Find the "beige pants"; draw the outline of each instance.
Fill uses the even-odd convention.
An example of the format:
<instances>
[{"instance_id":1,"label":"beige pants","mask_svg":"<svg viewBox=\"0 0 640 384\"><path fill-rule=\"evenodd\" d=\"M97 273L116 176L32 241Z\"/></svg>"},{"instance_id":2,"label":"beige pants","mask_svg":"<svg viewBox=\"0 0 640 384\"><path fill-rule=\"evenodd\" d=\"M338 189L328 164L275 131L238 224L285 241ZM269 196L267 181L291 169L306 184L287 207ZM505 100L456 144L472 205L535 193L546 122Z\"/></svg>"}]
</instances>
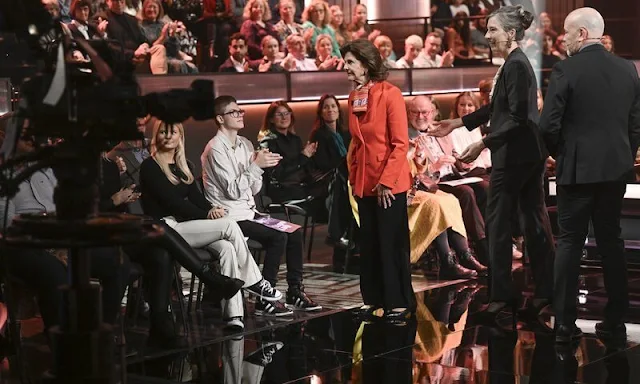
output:
<instances>
[{"instance_id":1,"label":"beige pants","mask_svg":"<svg viewBox=\"0 0 640 384\"><path fill-rule=\"evenodd\" d=\"M147 59L140 63L137 67L141 67L141 70L147 71L145 67L149 67L152 74L168 74L168 63L165 46L161 45L155 45L150 47L149 56L148 54Z\"/></svg>"},{"instance_id":2,"label":"beige pants","mask_svg":"<svg viewBox=\"0 0 640 384\"><path fill-rule=\"evenodd\" d=\"M260 281L263 277L250 252L243 234L240 228L234 220L224 218L212 220L194 220L182 222L176 222L172 217L168 217L163 220L184 238L187 243L195 248L202 248L206 247L214 251L218 255L222 274L231 277L240 279L245 282L244 287L248 287ZM228 300L222 300L223 318L243 316L243 300L242 293L238 292L235 296Z\"/></svg>"}]
</instances>

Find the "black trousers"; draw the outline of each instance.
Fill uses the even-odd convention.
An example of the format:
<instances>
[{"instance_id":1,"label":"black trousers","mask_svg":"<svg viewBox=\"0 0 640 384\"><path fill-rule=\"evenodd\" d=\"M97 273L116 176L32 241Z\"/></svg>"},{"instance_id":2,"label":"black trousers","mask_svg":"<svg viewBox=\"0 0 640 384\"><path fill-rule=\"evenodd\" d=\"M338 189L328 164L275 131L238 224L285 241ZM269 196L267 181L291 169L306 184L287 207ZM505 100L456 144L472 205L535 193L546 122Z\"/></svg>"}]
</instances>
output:
<instances>
[{"instance_id":1,"label":"black trousers","mask_svg":"<svg viewBox=\"0 0 640 384\"><path fill-rule=\"evenodd\" d=\"M35 290L39 307L46 330L55 325L62 325L64 317L63 305L64 299L63 291L58 288L69 284L68 270L59 260L44 250L38 249L9 248L4 250L7 254L7 262L9 270L9 274L17 277ZM102 288L103 321L110 324L114 324L121 305L121 301L128 282L130 263L126 257L121 258L120 249L111 247L109 248L96 248L91 250L91 276L100 280Z\"/></svg>"},{"instance_id":2,"label":"black trousers","mask_svg":"<svg viewBox=\"0 0 640 384\"><path fill-rule=\"evenodd\" d=\"M620 322L627 311L629 305L626 261L624 257L624 244L621 238L620 218L623 198L626 190L626 182L608 182L604 183L573 185L557 185L557 195L559 234L555 264L554 287L554 307L556 315L556 324L572 325L577 317L576 301L581 255L588 232L589 220L593 223L598 252L602 259L604 282L608 297L608 302L605 308L605 316L609 321Z\"/></svg>"},{"instance_id":3,"label":"black trousers","mask_svg":"<svg viewBox=\"0 0 640 384\"><path fill-rule=\"evenodd\" d=\"M372 305L386 309L401 308L415 308L415 299L411 283L410 264L410 247L406 193L395 194L395 199L390 207L385 209L378 205L377 197L365 197L357 199L360 219L360 235L361 267L360 282L361 292L365 305Z\"/></svg>"},{"instance_id":4,"label":"black trousers","mask_svg":"<svg viewBox=\"0 0 640 384\"><path fill-rule=\"evenodd\" d=\"M516 297L511 275L512 267L512 212L519 212L521 219L527 251L529 255L535 283L535 297L550 299L552 294L553 258L554 252L553 239L548 214L545 206L543 183L544 161L517 165L492 170L487 208L487 233L489 241L490 261L489 269L490 277L490 301L508 301Z\"/></svg>"},{"instance_id":5,"label":"black trousers","mask_svg":"<svg viewBox=\"0 0 640 384\"><path fill-rule=\"evenodd\" d=\"M241 229L246 236L262 244L265 248L265 256L264 265L262 273L263 277L275 287L282 255L285 254L287 273L286 279L289 287L298 286L302 284L303 275L303 242L301 229L289 234L287 234L267 227L252 221L247 220L237 222Z\"/></svg>"}]
</instances>

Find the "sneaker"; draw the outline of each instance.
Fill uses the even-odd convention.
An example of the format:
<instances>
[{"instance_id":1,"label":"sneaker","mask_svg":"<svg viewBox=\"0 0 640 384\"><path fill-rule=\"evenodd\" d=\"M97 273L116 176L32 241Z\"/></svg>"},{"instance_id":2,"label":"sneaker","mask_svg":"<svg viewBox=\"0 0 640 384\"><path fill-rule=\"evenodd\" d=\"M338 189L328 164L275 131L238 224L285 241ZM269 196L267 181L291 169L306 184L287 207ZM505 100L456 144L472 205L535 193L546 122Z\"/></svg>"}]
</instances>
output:
<instances>
[{"instance_id":1,"label":"sneaker","mask_svg":"<svg viewBox=\"0 0 640 384\"><path fill-rule=\"evenodd\" d=\"M290 287L287 292L286 303L286 307L293 310L304 311L312 311L321 310L322 306L319 305L312 300L304 291L304 286L298 287Z\"/></svg>"},{"instance_id":2,"label":"sneaker","mask_svg":"<svg viewBox=\"0 0 640 384\"><path fill-rule=\"evenodd\" d=\"M225 330L234 331L240 331L244 330L244 325L242 319L242 317L230 317L232 318L228 318L224 319L225 323Z\"/></svg>"},{"instance_id":3,"label":"sneaker","mask_svg":"<svg viewBox=\"0 0 640 384\"><path fill-rule=\"evenodd\" d=\"M278 301L272 302L264 300L258 300L255 305L255 315L274 316L278 317L283 316L288 316L293 314L293 311L286 308Z\"/></svg>"},{"instance_id":4,"label":"sneaker","mask_svg":"<svg viewBox=\"0 0 640 384\"><path fill-rule=\"evenodd\" d=\"M245 288L246 291L259 297L263 300L270 301L277 301L281 299L283 295L280 291L276 289L266 280L262 279L257 283L249 287Z\"/></svg>"},{"instance_id":5,"label":"sneaker","mask_svg":"<svg viewBox=\"0 0 640 384\"><path fill-rule=\"evenodd\" d=\"M265 343L257 350L251 353L244 358L246 362L264 367L271 363L273 359L273 355L285 345L283 343L278 341L279 342L269 342Z\"/></svg>"}]
</instances>

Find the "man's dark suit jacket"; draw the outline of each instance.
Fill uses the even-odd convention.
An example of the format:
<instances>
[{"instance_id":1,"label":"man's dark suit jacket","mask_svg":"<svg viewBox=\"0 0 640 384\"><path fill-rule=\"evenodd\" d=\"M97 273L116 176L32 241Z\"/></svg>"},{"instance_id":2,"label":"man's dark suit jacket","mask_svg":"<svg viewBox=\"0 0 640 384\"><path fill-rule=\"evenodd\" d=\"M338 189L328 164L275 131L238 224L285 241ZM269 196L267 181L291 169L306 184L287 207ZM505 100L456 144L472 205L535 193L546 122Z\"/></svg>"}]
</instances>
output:
<instances>
[{"instance_id":1,"label":"man's dark suit jacket","mask_svg":"<svg viewBox=\"0 0 640 384\"><path fill-rule=\"evenodd\" d=\"M118 15L109 10L105 14L108 21L107 31L107 38L118 41L122 47L126 61L129 61L133 59L134 53L141 44L146 43L150 44L147 40L138 24L138 20L133 16L126 14Z\"/></svg>"},{"instance_id":2,"label":"man's dark suit jacket","mask_svg":"<svg viewBox=\"0 0 640 384\"><path fill-rule=\"evenodd\" d=\"M68 27L71 34L74 39L86 39L84 35L79 31L78 26L74 23L70 23L66 25ZM90 39L97 38L101 37L96 26L90 23L88 25L87 23L88 30L87 32Z\"/></svg>"},{"instance_id":3,"label":"man's dark suit jacket","mask_svg":"<svg viewBox=\"0 0 640 384\"><path fill-rule=\"evenodd\" d=\"M562 185L619 181L625 178L633 167L636 152L640 143L640 83L637 71L633 63L609 53L599 43L586 47L573 56L554 65L541 119L541 130L552 155L556 160L557 184Z\"/></svg>"},{"instance_id":4,"label":"man's dark suit jacket","mask_svg":"<svg viewBox=\"0 0 640 384\"><path fill-rule=\"evenodd\" d=\"M534 72L528 59L521 49L517 47L506 59L500 76L496 84L491 103L462 118L464 124L470 131L491 120L490 132L483 140L486 147L490 149L492 156L492 164L494 169L504 168L508 166L534 162L542 160L548 156L538 127L539 117L537 106L537 84Z\"/></svg>"}]
</instances>

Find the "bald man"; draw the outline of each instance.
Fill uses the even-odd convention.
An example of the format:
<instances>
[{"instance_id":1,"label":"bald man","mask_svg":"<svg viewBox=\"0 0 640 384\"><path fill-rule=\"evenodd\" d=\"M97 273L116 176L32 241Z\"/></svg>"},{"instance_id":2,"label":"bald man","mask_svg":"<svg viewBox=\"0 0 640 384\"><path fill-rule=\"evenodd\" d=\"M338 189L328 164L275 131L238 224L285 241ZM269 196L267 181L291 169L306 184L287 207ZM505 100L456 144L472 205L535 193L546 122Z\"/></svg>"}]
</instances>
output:
<instances>
[{"instance_id":1,"label":"bald man","mask_svg":"<svg viewBox=\"0 0 640 384\"><path fill-rule=\"evenodd\" d=\"M604 28L604 19L596 10L591 8L580 8L568 14L564 26L568 59L557 63L553 68L541 118L540 126L545 142L556 162L559 235L554 268L554 306L556 317L556 343L568 343L582 335L575 323L577 317L576 296L581 256L591 219L593 225L598 252L602 259L605 286L608 296L604 321L596 325L596 333L603 338L625 340L626 330L623 319L628 309L628 294L627 271L624 255L624 244L620 236L620 215L628 177L633 170L634 158L640 142L640 82L636 69L632 63L607 52L601 44Z\"/></svg>"}]
</instances>

